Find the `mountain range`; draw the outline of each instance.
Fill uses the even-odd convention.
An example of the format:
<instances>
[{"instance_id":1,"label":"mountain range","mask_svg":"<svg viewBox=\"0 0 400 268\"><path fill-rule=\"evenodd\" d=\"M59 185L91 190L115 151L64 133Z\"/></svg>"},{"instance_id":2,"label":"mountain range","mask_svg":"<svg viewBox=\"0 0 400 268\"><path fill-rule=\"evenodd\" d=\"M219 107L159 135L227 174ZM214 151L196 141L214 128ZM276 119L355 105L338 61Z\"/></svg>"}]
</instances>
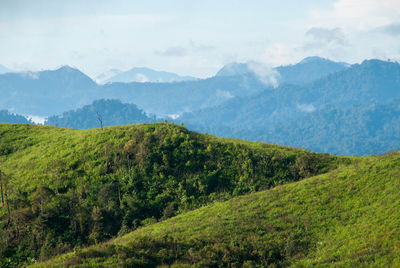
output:
<instances>
[{"instance_id":1,"label":"mountain range","mask_svg":"<svg viewBox=\"0 0 400 268\"><path fill-rule=\"evenodd\" d=\"M19 123L30 124L34 123L30 120L23 116L11 113L7 110L0 110L0 122L15 123Z\"/></svg>"},{"instance_id":2,"label":"mountain range","mask_svg":"<svg viewBox=\"0 0 400 268\"><path fill-rule=\"evenodd\" d=\"M264 69L269 69L276 72L276 78L279 84L297 84L295 85L311 82L332 73L338 72L350 67L350 64L342 62L336 62L323 58L315 56L305 58L298 63L293 65L281 66L274 68L269 68L263 65ZM241 75L249 73L257 73L261 63L254 62L244 63L238 63L234 62L226 65L217 72L215 76L232 76Z\"/></svg>"},{"instance_id":3,"label":"mountain range","mask_svg":"<svg viewBox=\"0 0 400 268\"><path fill-rule=\"evenodd\" d=\"M56 70L36 72L9 73L0 75L0 90L2 94L0 101L0 108L7 109L19 114L27 115L46 116L54 114L58 114L72 108L78 108L90 102L98 90L97 84L87 76L78 70L67 66L64 66Z\"/></svg>"},{"instance_id":4,"label":"mountain range","mask_svg":"<svg viewBox=\"0 0 400 268\"><path fill-rule=\"evenodd\" d=\"M390 126L399 116L397 105L400 94L400 67L398 63L368 60L322 78L308 84L296 85L285 84L273 90L266 90L259 93L241 98L234 98L218 106L184 114L178 119L197 131L212 133L216 135L285 144L295 146L303 146L311 150L342 154L360 154L381 153L399 148L399 132L393 131L397 124ZM371 127L378 130L372 131ZM363 146L358 145L363 142Z\"/></svg>"},{"instance_id":5,"label":"mountain range","mask_svg":"<svg viewBox=\"0 0 400 268\"><path fill-rule=\"evenodd\" d=\"M229 64L223 67L215 77L200 80L169 83L110 83L100 86L78 70L68 67L64 67L57 70L34 73L15 73L0 75L0 87L5 91L0 103L11 111L27 115L43 114L48 118L45 124L84 129L100 126L96 113L104 116L104 125L111 125L161 121L165 119L184 124L194 130L221 136L303 147L318 152L352 155L379 154L400 148L399 134L397 121L399 117L398 105L400 97L400 67L399 63L376 60L367 60L359 64L350 65L316 57L308 57L297 64L265 70L264 75L271 75L279 81L276 87L261 77L254 63ZM11 113L4 113L3 122L14 122L12 116L7 120Z\"/></svg>"},{"instance_id":6,"label":"mountain range","mask_svg":"<svg viewBox=\"0 0 400 268\"><path fill-rule=\"evenodd\" d=\"M103 85L99 85L83 73L76 69L66 66L56 70L37 72L11 73L0 75L0 87L3 97L0 101L0 109L7 109L18 114L31 115L46 117L58 114L87 105L98 99L118 99L127 103L134 103L148 114L154 114L159 117L171 116L175 117L185 112L197 110L218 105L234 97L251 95L273 87L272 83L266 83L265 79L256 73L248 73L230 76L217 76L206 79L171 83L140 83L136 82L128 83L110 83ZM320 68L314 77L320 77L328 74L337 71L337 63L332 63L335 68ZM315 62L298 63L306 70L310 66L314 66ZM279 67L283 74L285 68L292 69L293 65L285 67ZM296 80L283 75L284 79L280 82L285 83L285 79Z\"/></svg>"}]
</instances>

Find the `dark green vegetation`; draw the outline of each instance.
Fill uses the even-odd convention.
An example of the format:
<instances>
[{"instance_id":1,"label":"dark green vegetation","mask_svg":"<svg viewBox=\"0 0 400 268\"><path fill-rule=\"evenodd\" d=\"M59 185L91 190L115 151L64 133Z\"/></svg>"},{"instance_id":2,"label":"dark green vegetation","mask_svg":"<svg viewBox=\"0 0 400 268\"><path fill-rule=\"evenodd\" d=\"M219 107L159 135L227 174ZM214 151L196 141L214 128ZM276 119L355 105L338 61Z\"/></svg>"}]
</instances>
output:
<instances>
[{"instance_id":1,"label":"dark green vegetation","mask_svg":"<svg viewBox=\"0 0 400 268\"><path fill-rule=\"evenodd\" d=\"M51 116L45 121L45 125L56 126L68 128L85 129L94 128L98 128L102 126L124 125L128 124L149 123L156 121L154 117L148 117L142 110L138 109L136 105L132 104L124 104L117 100L98 100L89 105L87 105L74 111L65 112L59 116Z\"/></svg>"},{"instance_id":2,"label":"dark green vegetation","mask_svg":"<svg viewBox=\"0 0 400 268\"><path fill-rule=\"evenodd\" d=\"M98 243L102 241L130 231L219 200L226 200L232 197L269 188L284 183L296 181L334 169L343 160L324 154L317 154L292 148L213 137L188 131L185 127L165 123L86 130L76 130L20 124L0 124L1 207L0 212L0 257L3 266L11 266L35 259L44 260L52 256L80 247Z\"/></svg>"},{"instance_id":3,"label":"dark green vegetation","mask_svg":"<svg viewBox=\"0 0 400 268\"><path fill-rule=\"evenodd\" d=\"M23 116L14 114L9 112L6 110L0 110L0 122L11 123L23 123L28 124L32 123L32 121Z\"/></svg>"},{"instance_id":4,"label":"dark green vegetation","mask_svg":"<svg viewBox=\"0 0 400 268\"><path fill-rule=\"evenodd\" d=\"M278 186L269 190L234 198L225 202L218 202L155 224L141 228L129 234L106 243L75 251L58 257L37 266L46 267L54 267L72 265L85 267L97 265L103 267L117 266L136 267L151 267L171 265L173 267L288 267L400 267L400 234L399 230L400 214L400 154L396 152L384 156L361 158L353 158L350 163L328 173L289 184Z\"/></svg>"},{"instance_id":5,"label":"dark green vegetation","mask_svg":"<svg viewBox=\"0 0 400 268\"><path fill-rule=\"evenodd\" d=\"M400 148L400 132L396 131L397 121L399 116L398 101L400 94L400 64L375 60L368 60L359 65L354 65L347 69L327 76L311 83L303 85L283 85L274 90L268 90L249 96L230 100L219 106L183 115L179 120L195 131L206 132L219 136L240 138L296 146L301 146L314 151L340 154L357 155L366 155L372 153L383 153Z\"/></svg>"}]
</instances>

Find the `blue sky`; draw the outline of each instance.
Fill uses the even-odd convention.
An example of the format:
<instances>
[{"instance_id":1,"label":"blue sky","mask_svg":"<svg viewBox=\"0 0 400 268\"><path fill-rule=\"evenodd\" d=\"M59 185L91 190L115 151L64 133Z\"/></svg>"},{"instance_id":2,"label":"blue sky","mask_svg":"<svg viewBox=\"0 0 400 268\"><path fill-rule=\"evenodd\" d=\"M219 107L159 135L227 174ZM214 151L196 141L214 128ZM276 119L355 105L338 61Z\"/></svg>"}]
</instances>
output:
<instances>
[{"instance_id":1,"label":"blue sky","mask_svg":"<svg viewBox=\"0 0 400 268\"><path fill-rule=\"evenodd\" d=\"M154 0L140 1L68 0L29 1L9 0L0 0L0 64L15 70L34 70L53 69L63 65L73 66L92 76L114 68L125 70L144 66L159 70L171 71L184 75L203 77L211 76L226 63L233 62L257 61L270 66L295 63L307 56L316 55L339 61L354 63L370 58L400 60L400 0L338 0L334 1L320 0L299 1L291 0L272 1L250 0L243 1L227 0L212 1Z\"/></svg>"}]
</instances>

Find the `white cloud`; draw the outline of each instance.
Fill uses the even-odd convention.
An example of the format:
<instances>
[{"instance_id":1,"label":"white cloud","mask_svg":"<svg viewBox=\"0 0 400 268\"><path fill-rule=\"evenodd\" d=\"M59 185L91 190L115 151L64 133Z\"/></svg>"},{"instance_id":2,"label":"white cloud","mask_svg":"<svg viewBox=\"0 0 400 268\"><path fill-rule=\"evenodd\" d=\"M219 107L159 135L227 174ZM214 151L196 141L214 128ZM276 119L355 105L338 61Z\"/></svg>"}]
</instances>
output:
<instances>
[{"instance_id":1,"label":"white cloud","mask_svg":"<svg viewBox=\"0 0 400 268\"><path fill-rule=\"evenodd\" d=\"M281 43L277 43L265 49L264 53L261 56L261 62L266 63L274 65L282 65L286 64L293 63L294 58L292 53L293 49L293 48Z\"/></svg>"},{"instance_id":2,"label":"white cloud","mask_svg":"<svg viewBox=\"0 0 400 268\"><path fill-rule=\"evenodd\" d=\"M298 104L297 107L298 110L309 113L314 112L316 109L314 105L312 104Z\"/></svg>"},{"instance_id":3,"label":"white cloud","mask_svg":"<svg viewBox=\"0 0 400 268\"><path fill-rule=\"evenodd\" d=\"M136 81L143 83L147 82L150 80L143 74L139 73L137 74L136 75Z\"/></svg>"},{"instance_id":4,"label":"white cloud","mask_svg":"<svg viewBox=\"0 0 400 268\"><path fill-rule=\"evenodd\" d=\"M393 23L380 27L379 27L374 31L378 32L393 36L400 36L400 23L398 22L394 23Z\"/></svg>"},{"instance_id":5,"label":"white cloud","mask_svg":"<svg viewBox=\"0 0 400 268\"><path fill-rule=\"evenodd\" d=\"M217 90L216 95L218 98L225 99L230 99L234 97L229 91L219 90Z\"/></svg>"},{"instance_id":6,"label":"white cloud","mask_svg":"<svg viewBox=\"0 0 400 268\"><path fill-rule=\"evenodd\" d=\"M334 43L338 44L343 45L347 43L347 38L344 33L341 29L337 27L332 29L326 28L313 27L307 31L306 35L310 36L316 41L320 41L326 43Z\"/></svg>"},{"instance_id":7,"label":"white cloud","mask_svg":"<svg viewBox=\"0 0 400 268\"><path fill-rule=\"evenodd\" d=\"M35 80L39 78L39 74L35 72L31 72L29 71L27 72L22 72L21 75L22 76L26 78L34 79Z\"/></svg>"},{"instance_id":8,"label":"white cloud","mask_svg":"<svg viewBox=\"0 0 400 268\"><path fill-rule=\"evenodd\" d=\"M261 82L267 85L272 85L275 89L278 85L278 81L280 76L278 71L267 65L259 62L252 61L248 63L249 70L250 69L256 75Z\"/></svg>"},{"instance_id":9,"label":"white cloud","mask_svg":"<svg viewBox=\"0 0 400 268\"><path fill-rule=\"evenodd\" d=\"M398 18L400 14L400 1L396 0L338 0L333 5L333 9L329 10L319 10L315 9L311 11L311 22L313 26L317 25L320 27L341 27L345 29L349 29L361 31L389 24Z\"/></svg>"},{"instance_id":10,"label":"white cloud","mask_svg":"<svg viewBox=\"0 0 400 268\"><path fill-rule=\"evenodd\" d=\"M31 115L25 116L27 119L32 121L37 124L44 124L45 120L46 122L46 117Z\"/></svg>"},{"instance_id":11,"label":"white cloud","mask_svg":"<svg viewBox=\"0 0 400 268\"><path fill-rule=\"evenodd\" d=\"M187 51L184 47L180 46L172 46L174 47L169 47L162 51L155 51L156 54L162 56L182 57L187 55Z\"/></svg>"}]
</instances>

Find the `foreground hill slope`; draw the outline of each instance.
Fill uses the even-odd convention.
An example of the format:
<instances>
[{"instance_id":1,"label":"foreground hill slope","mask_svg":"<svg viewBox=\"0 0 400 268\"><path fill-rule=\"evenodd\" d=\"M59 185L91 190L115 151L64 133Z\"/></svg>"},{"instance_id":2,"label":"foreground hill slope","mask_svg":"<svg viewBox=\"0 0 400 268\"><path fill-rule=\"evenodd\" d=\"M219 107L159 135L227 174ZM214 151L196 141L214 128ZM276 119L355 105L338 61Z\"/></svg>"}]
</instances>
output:
<instances>
[{"instance_id":1,"label":"foreground hill slope","mask_svg":"<svg viewBox=\"0 0 400 268\"><path fill-rule=\"evenodd\" d=\"M77 130L22 124L0 124L0 179L2 200L0 210L0 259L4 265L17 265L33 259L44 260L54 255L69 251L76 247L87 246L126 233L144 225L169 218L180 213L200 207L216 200L226 200L234 196L270 188L277 185L298 180L328 171L336 167L343 159L287 147L220 138L199 134L173 124L159 123L86 130Z\"/></svg>"},{"instance_id":2,"label":"foreground hill slope","mask_svg":"<svg viewBox=\"0 0 400 268\"><path fill-rule=\"evenodd\" d=\"M141 228L121 238L86 249L80 250L58 257L38 266L43 267L52 267L73 265L80 266L121 266L154 267L160 265L208 267L252 267L263 266L280 267L284 266L303 267L319 266L354 267L398 267L400 263L400 234L399 230L400 212L400 154L396 152L384 156L361 158L354 158L352 165L344 165L328 173L296 182L276 187L270 190L237 197L225 202L219 202L156 224Z\"/></svg>"}]
</instances>

